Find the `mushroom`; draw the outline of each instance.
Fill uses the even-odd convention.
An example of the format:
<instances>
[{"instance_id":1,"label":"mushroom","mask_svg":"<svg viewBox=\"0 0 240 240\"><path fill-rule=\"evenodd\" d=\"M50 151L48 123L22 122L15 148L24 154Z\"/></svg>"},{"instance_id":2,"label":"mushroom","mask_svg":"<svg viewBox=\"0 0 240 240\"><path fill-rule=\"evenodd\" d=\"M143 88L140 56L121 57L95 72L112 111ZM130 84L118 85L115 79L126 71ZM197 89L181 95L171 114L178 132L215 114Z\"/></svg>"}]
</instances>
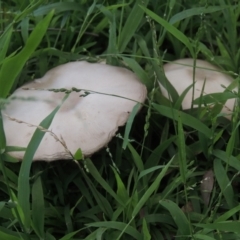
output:
<instances>
[{"instance_id":1,"label":"mushroom","mask_svg":"<svg viewBox=\"0 0 240 240\"><path fill-rule=\"evenodd\" d=\"M146 88L132 72L124 68L111 66L97 63L89 63L85 61L78 62L71 62L57 67L50 70L41 78L26 84L23 88L30 88L29 90L17 89L11 96L7 105L3 111L3 121L7 144L9 146L14 146L27 147L28 144L36 128L30 127L26 124L20 124L15 121L11 121L7 115L13 118L35 125L39 125L44 118L53 111L56 106L61 103L65 93L48 91L34 90L32 89L61 89L59 88L71 89L74 87L78 89L86 89L79 92L72 92L56 114L49 128L58 138L62 137L71 153L75 153L80 148L83 154L87 156L92 154L107 145L107 144L115 134L119 126L125 125L130 113L137 102L143 103L146 97L147 92ZM63 146L53 138L49 132L46 132L35 154L33 160L44 160L49 161L61 159L71 159L70 154L66 152ZM18 151L8 153L19 160L23 159L24 152Z\"/></svg>"},{"instance_id":2,"label":"mushroom","mask_svg":"<svg viewBox=\"0 0 240 240\"><path fill-rule=\"evenodd\" d=\"M164 65L164 69L166 77L176 90L180 96L185 89L191 85L195 80L194 89L194 100L200 97L203 89L203 95L214 93L222 92L225 90L223 86L227 87L234 81L231 77L221 72L219 68L213 65L208 62L201 60L196 60L195 79L193 79L193 73L194 59L181 59L168 63ZM192 101L193 87L187 93L182 102L182 109L190 109ZM226 102L221 112L227 115L225 116L229 118L228 114L231 114L235 103L235 99L230 99L226 101ZM160 83L160 86L162 93L165 97L170 98L167 91ZM194 105L193 107L198 107L198 105ZM205 86L203 85L205 81Z\"/></svg>"}]
</instances>

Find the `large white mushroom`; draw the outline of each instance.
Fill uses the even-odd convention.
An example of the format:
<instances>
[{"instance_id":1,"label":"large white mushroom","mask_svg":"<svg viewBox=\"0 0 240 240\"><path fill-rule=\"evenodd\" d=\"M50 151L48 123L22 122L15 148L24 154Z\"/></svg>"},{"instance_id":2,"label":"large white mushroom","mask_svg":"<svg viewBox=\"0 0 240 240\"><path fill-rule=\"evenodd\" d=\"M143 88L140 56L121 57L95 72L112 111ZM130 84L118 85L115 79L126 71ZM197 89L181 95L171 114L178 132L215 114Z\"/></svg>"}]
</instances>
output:
<instances>
[{"instance_id":1,"label":"large white mushroom","mask_svg":"<svg viewBox=\"0 0 240 240\"><path fill-rule=\"evenodd\" d=\"M185 89L191 85L195 80L194 91L194 99L199 98L202 93L203 88L203 95L214 93L222 92L226 89L223 87L227 87L234 81L231 77L226 74L222 73L220 69L206 61L200 60L196 60L195 75L195 79L193 80L194 63L194 59L181 59L168 63L164 65L164 69L166 77L176 90L180 96ZM182 109L191 109L192 100L193 88L191 88L186 95L182 102ZM229 119L229 114L231 114L235 103L235 99L229 99L225 104L222 110L222 114L223 112ZM160 84L161 91L165 97L169 98L169 95L166 89ZM198 107L198 105L194 105L193 107ZM205 80L205 86L203 85Z\"/></svg>"},{"instance_id":2,"label":"large white mushroom","mask_svg":"<svg viewBox=\"0 0 240 240\"><path fill-rule=\"evenodd\" d=\"M79 147L84 155L90 155L107 145L107 144L115 134L119 126L125 125L130 113L137 102L143 103L147 93L146 88L132 72L124 68L95 63L89 63L84 61L68 63L57 67L50 70L41 78L24 85L25 88L44 89L58 89L63 88L70 89L74 87L78 89L84 89L101 93L92 93L84 97L80 96L84 92L72 92L56 114L49 129L59 138L63 138L68 148L73 155ZM28 144L35 130L34 127L12 121L4 115L6 114L13 118L35 125L39 125L42 120L60 103L63 98L65 93L36 90L24 90L21 87L14 92L10 98L10 102L3 111L3 119L5 133L8 146L14 146L27 147ZM33 160L47 160L47 161L72 158L65 150L63 146L58 142L47 132L44 137L35 155ZM17 151L8 153L14 157L21 160L25 152ZM118 95L116 96L103 95L105 94ZM33 100L26 100L31 98Z\"/></svg>"}]
</instances>

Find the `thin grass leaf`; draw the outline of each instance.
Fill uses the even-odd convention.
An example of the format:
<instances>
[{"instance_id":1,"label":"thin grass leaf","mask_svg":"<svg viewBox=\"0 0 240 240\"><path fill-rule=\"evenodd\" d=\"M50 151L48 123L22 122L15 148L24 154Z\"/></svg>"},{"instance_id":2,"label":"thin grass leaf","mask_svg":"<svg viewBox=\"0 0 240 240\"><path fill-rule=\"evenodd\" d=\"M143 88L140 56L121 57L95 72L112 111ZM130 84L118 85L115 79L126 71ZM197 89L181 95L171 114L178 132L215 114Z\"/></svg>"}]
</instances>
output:
<instances>
[{"instance_id":1,"label":"thin grass leaf","mask_svg":"<svg viewBox=\"0 0 240 240\"><path fill-rule=\"evenodd\" d=\"M127 46L127 45L136 32L136 31L140 24L141 23L144 12L139 5L140 4L144 4L144 6L147 6L149 0L144 1L144 3L140 0L137 0L130 13L128 16L127 21L126 19L125 24L122 29L121 33L119 33L118 46L119 51L120 53L124 52Z\"/></svg>"},{"instance_id":2,"label":"thin grass leaf","mask_svg":"<svg viewBox=\"0 0 240 240\"><path fill-rule=\"evenodd\" d=\"M212 134L212 132L207 126L197 119L188 114L179 111L175 109L153 103L153 107L161 114L174 120L178 121L180 116L183 125L186 125L201 132L207 136L205 137L211 138Z\"/></svg>"},{"instance_id":3,"label":"thin grass leaf","mask_svg":"<svg viewBox=\"0 0 240 240\"><path fill-rule=\"evenodd\" d=\"M142 226L142 230L143 240L151 240L151 235L148 229L147 223L145 218L143 218Z\"/></svg>"},{"instance_id":4,"label":"thin grass leaf","mask_svg":"<svg viewBox=\"0 0 240 240\"><path fill-rule=\"evenodd\" d=\"M64 209L64 215L65 223L67 227L67 229L69 233L73 232L73 224L70 214L70 208L69 204L65 206Z\"/></svg>"},{"instance_id":5,"label":"thin grass leaf","mask_svg":"<svg viewBox=\"0 0 240 240\"><path fill-rule=\"evenodd\" d=\"M144 167L143 162L140 155L139 154L135 149L130 143L127 144L129 151L130 149L131 155L132 153L133 160L136 166L140 172L144 170Z\"/></svg>"},{"instance_id":6,"label":"thin grass leaf","mask_svg":"<svg viewBox=\"0 0 240 240\"><path fill-rule=\"evenodd\" d=\"M180 109L182 105L182 103L186 95L189 91L189 90L193 88L194 83L192 84L185 89L179 97L175 104L174 103L174 107L177 109Z\"/></svg>"},{"instance_id":7,"label":"thin grass leaf","mask_svg":"<svg viewBox=\"0 0 240 240\"><path fill-rule=\"evenodd\" d=\"M133 108L129 116L126 124L125 129L123 140L123 143L122 148L125 150L128 144L129 140L129 136L132 126L133 122L135 117L139 111L141 107L141 104L139 103L137 103Z\"/></svg>"},{"instance_id":8,"label":"thin grass leaf","mask_svg":"<svg viewBox=\"0 0 240 240\"><path fill-rule=\"evenodd\" d=\"M11 197L11 202L12 200L15 204L16 202L16 206L13 206L15 207L11 209L13 216L14 214L15 220L16 218L22 227L24 232L26 233L27 231L26 232L26 227L24 225L25 216L23 211L22 210L21 206L18 204L18 200L16 194L15 196L14 190L13 192L10 188L9 194Z\"/></svg>"},{"instance_id":9,"label":"thin grass leaf","mask_svg":"<svg viewBox=\"0 0 240 240\"><path fill-rule=\"evenodd\" d=\"M47 14L54 9L56 15L62 12L73 11L80 11L80 12L84 11L83 6L81 4L73 2L58 2L56 3L48 4L40 7L33 12L33 15L37 17L42 16Z\"/></svg>"},{"instance_id":10,"label":"thin grass leaf","mask_svg":"<svg viewBox=\"0 0 240 240\"><path fill-rule=\"evenodd\" d=\"M56 239L53 235L48 232L46 232L45 238L48 240L56 240Z\"/></svg>"},{"instance_id":11,"label":"thin grass leaf","mask_svg":"<svg viewBox=\"0 0 240 240\"><path fill-rule=\"evenodd\" d=\"M78 230L70 233L69 233L63 237L58 240L69 240L73 239L73 238L77 233L81 231L81 229Z\"/></svg>"},{"instance_id":12,"label":"thin grass leaf","mask_svg":"<svg viewBox=\"0 0 240 240\"><path fill-rule=\"evenodd\" d=\"M128 199L129 201L129 196L125 186L117 171L112 167L112 169L114 173L117 183L117 195L119 196L123 203L127 203Z\"/></svg>"},{"instance_id":13,"label":"thin grass leaf","mask_svg":"<svg viewBox=\"0 0 240 240\"><path fill-rule=\"evenodd\" d=\"M231 59L227 49L226 48L219 38L217 36L216 41L217 39L218 48L220 52L222 57L227 59Z\"/></svg>"},{"instance_id":14,"label":"thin grass leaf","mask_svg":"<svg viewBox=\"0 0 240 240\"><path fill-rule=\"evenodd\" d=\"M31 221L30 206L30 185L29 180L30 170L32 162L32 160L37 149L39 145L45 134L46 133L38 129L36 129L27 147L27 149L25 153L19 174L18 187L18 201L24 215L24 224L27 229L29 229ZM62 103L54 109L39 125L46 129L50 126L55 115L61 106L61 104L67 99L68 95L66 95L63 99Z\"/></svg>"},{"instance_id":15,"label":"thin grass leaf","mask_svg":"<svg viewBox=\"0 0 240 240\"><path fill-rule=\"evenodd\" d=\"M37 1L36 3L30 4L28 6L27 5L25 9L20 9L23 11L18 11L18 14L15 14L15 16L11 24L12 26L15 22L16 23L24 19L27 15L31 14L33 10L37 8L38 6L42 4L41 1ZM50 11L46 12L49 13L49 12ZM1 5L1 0L0 3Z\"/></svg>"},{"instance_id":16,"label":"thin grass leaf","mask_svg":"<svg viewBox=\"0 0 240 240\"><path fill-rule=\"evenodd\" d=\"M25 44L26 44L27 40L29 37L29 18L24 18L21 22L21 35Z\"/></svg>"},{"instance_id":17,"label":"thin grass leaf","mask_svg":"<svg viewBox=\"0 0 240 240\"><path fill-rule=\"evenodd\" d=\"M215 221L216 223L218 222L222 222L228 220L228 219L233 217L235 214L239 214L240 210L240 205L237 206L224 213L218 217Z\"/></svg>"},{"instance_id":18,"label":"thin grass leaf","mask_svg":"<svg viewBox=\"0 0 240 240\"><path fill-rule=\"evenodd\" d=\"M99 9L106 17L108 19L109 25L109 37L107 50L107 54L111 56L107 56L107 62L111 63L111 60L112 56L110 55L114 55L118 53L117 44L117 36L116 31L117 33L116 22L116 16L115 12L111 12L105 7L101 5L101 6Z\"/></svg>"},{"instance_id":19,"label":"thin grass leaf","mask_svg":"<svg viewBox=\"0 0 240 240\"><path fill-rule=\"evenodd\" d=\"M164 177L173 160L172 158L165 166L158 175L153 183L148 187L146 191L142 197L136 205L132 214L134 218L137 214L148 200L153 193L159 186L163 177Z\"/></svg>"},{"instance_id":20,"label":"thin grass leaf","mask_svg":"<svg viewBox=\"0 0 240 240\"><path fill-rule=\"evenodd\" d=\"M150 166L154 166L158 165L159 161L160 160L163 153L169 147L172 142L176 140L176 138L178 137L174 136L162 142L154 149L149 157L145 163L145 169L148 169L152 167Z\"/></svg>"},{"instance_id":21,"label":"thin grass leaf","mask_svg":"<svg viewBox=\"0 0 240 240\"><path fill-rule=\"evenodd\" d=\"M32 187L32 220L33 228L36 233L40 239L44 239L44 214L45 210L44 203L44 198L42 185L41 178L42 177L38 176L35 181Z\"/></svg>"},{"instance_id":22,"label":"thin grass leaf","mask_svg":"<svg viewBox=\"0 0 240 240\"><path fill-rule=\"evenodd\" d=\"M122 201L119 197L113 190L106 181L107 180L103 179L99 172L94 165L90 159L86 159L87 167L89 171L89 172L93 177L101 186L103 188L117 201L120 205L124 205Z\"/></svg>"},{"instance_id":23,"label":"thin grass leaf","mask_svg":"<svg viewBox=\"0 0 240 240\"><path fill-rule=\"evenodd\" d=\"M228 156L226 152L221 150L213 150L213 155L225 162L225 163L239 171L240 171L240 162L237 158L232 156Z\"/></svg>"},{"instance_id":24,"label":"thin grass leaf","mask_svg":"<svg viewBox=\"0 0 240 240\"><path fill-rule=\"evenodd\" d=\"M205 95L202 95L201 97L194 99L193 104L201 104L201 102L207 104L219 102L222 103L226 102L228 99L232 99L237 98L237 95L231 92L224 92L220 93L213 93Z\"/></svg>"},{"instance_id":25,"label":"thin grass leaf","mask_svg":"<svg viewBox=\"0 0 240 240\"><path fill-rule=\"evenodd\" d=\"M96 0L94 0L92 4L88 9L85 16L82 24L81 25L78 35L74 44L71 50L71 52L74 52L83 35L90 24L96 15L94 15L91 19L90 17L93 13L96 6Z\"/></svg>"},{"instance_id":26,"label":"thin grass leaf","mask_svg":"<svg viewBox=\"0 0 240 240\"><path fill-rule=\"evenodd\" d=\"M0 98L6 98L10 91L13 85L16 78L21 71L26 62L38 46L40 43L46 32L55 11L51 11L42 21L40 21L31 34L28 39L26 44L21 51L14 56L5 60L0 70Z\"/></svg>"},{"instance_id":27,"label":"thin grass leaf","mask_svg":"<svg viewBox=\"0 0 240 240\"><path fill-rule=\"evenodd\" d=\"M215 159L214 162L214 171L216 179L228 205L230 209L235 207L233 201L234 203L234 192L231 185L231 182L228 177L225 169L224 168L220 159Z\"/></svg>"},{"instance_id":28,"label":"thin grass leaf","mask_svg":"<svg viewBox=\"0 0 240 240\"><path fill-rule=\"evenodd\" d=\"M2 228L0 230L0 239L5 240L3 239L8 240L20 240L25 238L21 238L20 236L17 236L14 234L7 233L7 231L5 232L4 230L6 229Z\"/></svg>"},{"instance_id":29,"label":"thin grass leaf","mask_svg":"<svg viewBox=\"0 0 240 240\"><path fill-rule=\"evenodd\" d=\"M165 167L164 165L160 166L155 166L145 170L141 171L139 175L138 180L140 180L140 179L148 174L155 172L155 171Z\"/></svg>"},{"instance_id":30,"label":"thin grass leaf","mask_svg":"<svg viewBox=\"0 0 240 240\"><path fill-rule=\"evenodd\" d=\"M165 20L150 10L142 6L140 6L146 13L146 14L160 24L170 33L177 39L183 43L188 49L192 57L194 58L195 54L191 43L187 37L184 34L171 24L169 23Z\"/></svg>"},{"instance_id":31,"label":"thin grass leaf","mask_svg":"<svg viewBox=\"0 0 240 240\"><path fill-rule=\"evenodd\" d=\"M2 114L0 110L0 154L3 154L5 152L6 144L6 139L4 131L3 123L2 118Z\"/></svg>"},{"instance_id":32,"label":"thin grass leaf","mask_svg":"<svg viewBox=\"0 0 240 240\"><path fill-rule=\"evenodd\" d=\"M122 55L121 59L122 58L124 63L137 75L143 84L147 86L147 88L151 87L152 84L149 78L149 77L146 72L135 59L131 58L123 57Z\"/></svg>"},{"instance_id":33,"label":"thin grass leaf","mask_svg":"<svg viewBox=\"0 0 240 240\"><path fill-rule=\"evenodd\" d=\"M101 221L103 222L98 222L86 224L86 226L91 227L105 228L110 229L115 229L120 231L129 235L134 239L142 239L142 235L133 227L128 225L128 224L122 222L110 221Z\"/></svg>"},{"instance_id":34,"label":"thin grass leaf","mask_svg":"<svg viewBox=\"0 0 240 240\"><path fill-rule=\"evenodd\" d=\"M103 235L107 230L107 228L98 228L98 229L94 231L85 238L83 239L86 240L91 240L95 239L98 240L104 239L103 236Z\"/></svg>"},{"instance_id":35,"label":"thin grass leaf","mask_svg":"<svg viewBox=\"0 0 240 240\"><path fill-rule=\"evenodd\" d=\"M237 18L236 12L233 6L235 5L233 5L228 4L232 7L230 7L229 8L227 4L229 2L222 0L219 1L219 2L221 6L225 7L228 7L223 12L225 21L226 21L226 31L225 35L229 44L231 51L231 56L234 56L238 47L237 41L238 37L237 38L238 34L237 25L238 21L236 20Z\"/></svg>"},{"instance_id":36,"label":"thin grass leaf","mask_svg":"<svg viewBox=\"0 0 240 240\"><path fill-rule=\"evenodd\" d=\"M195 240L199 240L197 239L204 240L216 240L216 238L213 238L204 234L201 234L197 233L199 234L194 234L193 236Z\"/></svg>"},{"instance_id":37,"label":"thin grass leaf","mask_svg":"<svg viewBox=\"0 0 240 240\"><path fill-rule=\"evenodd\" d=\"M209 6L207 7L200 7L188 9L180 12L171 17L170 21L169 22L170 24L174 24L182 20L196 15L200 15L208 13L211 13L223 10L227 8L227 5L226 7L216 6Z\"/></svg>"},{"instance_id":38,"label":"thin grass leaf","mask_svg":"<svg viewBox=\"0 0 240 240\"><path fill-rule=\"evenodd\" d=\"M170 200L161 200L159 203L169 211L178 228L178 234L186 237L191 235L191 228L189 220L187 218L183 212L182 209L179 208L177 204L176 204Z\"/></svg>"},{"instance_id":39,"label":"thin grass leaf","mask_svg":"<svg viewBox=\"0 0 240 240\"><path fill-rule=\"evenodd\" d=\"M180 174L182 178L183 184L186 184L186 177L187 167L186 158L187 154L186 153L185 138L182 123L181 118L179 115L178 124L178 138L177 136L178 144L178 156L179 162Z\"/></svg>"},{"instance_id":40,"label":"thin grass leaf","mask_svg":"<svg viewBox=\"0 0 240 240\"><path fill-rule=\"evenodd\" d=\"M5 57L9 47L10 41L12 35L13 29L13 24L11 24L5 29L4 33L0 36L0 64L1 64Z\"/></svg>"},{"instance_id":41,"label":"thin grass leaf","mask_svg":"<svg viewBox=\"0 0 240 240\"><path fill-rule=\"evenodd\" d=\"M240 221L223 221L225 222L220 222L209 224L193 224L196 226L205 229L212 229L216 231L224 231L238 233L240 234L240 230L239 225L240 227Z\"/></svg>"}]
</instances>

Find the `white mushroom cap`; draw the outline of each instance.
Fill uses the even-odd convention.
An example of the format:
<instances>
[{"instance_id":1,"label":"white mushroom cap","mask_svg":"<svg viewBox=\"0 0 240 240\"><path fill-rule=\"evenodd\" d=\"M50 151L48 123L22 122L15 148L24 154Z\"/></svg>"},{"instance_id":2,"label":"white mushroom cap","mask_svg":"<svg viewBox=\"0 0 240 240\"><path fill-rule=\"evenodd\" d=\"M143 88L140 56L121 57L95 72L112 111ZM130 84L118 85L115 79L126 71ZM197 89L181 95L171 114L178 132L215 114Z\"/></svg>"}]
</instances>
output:
<instances>
[{"instance_id":1,"label":"white mushroom cap","mask_svg":"<svg viewBox=\"0 0 240 240\"><path fill-rule=\"evenodd\" d=\"M68 63L52 69L46 73L43 77L25 85L26 88L45 89L58 89L63 88L70 89L73 87L80 89L85 89L107 94L117 95L122 97L111 96L102 94L93 93L83 97L78 97L84 92L72 92L56 114L49 129L59 137L57 138L63 138L72 154L74 154L79 147L85 156L90 155L106 145L115 134L119 127L125 124L136 102L144 102L147 93L146 88L132 72L123 68L100 64L82 61ZM34 125L39 125L42 120L60 103L64 96L64 93L56 93L48 91L32 90L24 90L20 88L13 93L10 99L10 102L3 111L9 116ZM10 120L3 115L3 120L7 143L8 146L14 146L27 147L28 144L36 128L15 122ZM71 156L65 152L64 147L58 142L48 133L46 133L35 155L33 160L46 160L71 159ZM8 153L19 159L23 158L24 152L17 151ZM20 98L32 98L36 100L23 100ZM14 96L15 99L11 100ZM124 99L128 98L133 100Z\"/></svg>"},{"instance_id":2,"label":"white mushroom cap","mask_svg":"<svg viewBox=\"0 0 240 240\"><path fill-rule=\"evenodd\" d=\"M194 100L200 97L202 92L203 86L204 88L203 95L214 93L222 92L225 90L222 86L228 87L233 81L231 77L225 74L220 72L221 70L217 67L213 65L208 62L201 60L196 60L195 77L194 96ZM180 59L166 64L165 63L164 68L165 74L170 83L171 83L180 96L186 88L193 84L193 71L194 59ZM185 97L182 102L182 109L190 109L192 101L193 87L187 93ZM222 112L227 114L231 114L235 103L235 99L229 99L225 104L222 110ZM160 84L161 89L164 96L168 98L169 96L167 90ZM206 79L205 86L203 84ZM194 105L194 107L198 107L198 105Z\"/></svg>"}]
</instances>

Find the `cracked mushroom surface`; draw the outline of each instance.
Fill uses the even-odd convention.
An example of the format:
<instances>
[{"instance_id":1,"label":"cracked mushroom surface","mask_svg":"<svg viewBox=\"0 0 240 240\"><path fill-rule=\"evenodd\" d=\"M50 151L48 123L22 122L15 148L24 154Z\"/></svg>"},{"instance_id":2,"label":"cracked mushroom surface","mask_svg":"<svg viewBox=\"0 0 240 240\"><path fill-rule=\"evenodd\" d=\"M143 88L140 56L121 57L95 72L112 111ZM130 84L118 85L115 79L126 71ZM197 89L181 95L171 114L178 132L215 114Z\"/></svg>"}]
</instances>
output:
<instances>
[{"instance_id":1,"label":"cracked mushroom surface","mask_svg":"<svg viewBox=\"0 0 240 240\"><path fill-rule=\"evenodd\" d=\"M79 147L85 156L90 155L107 145L107 144L115 134L119 126L125 125L130 113L137 102L144 103L147 93L146 87L140 81L133 72L124 68L96 63L89 63L85 61L81 61L64 64L50 70L41 78L29 83L25 84L23 88L30 88L30 90L17 89L9 99L9 102L3 111L3 122L8 146L28 147L27 146L36 128L10 120L4 113L13 118L35 125L39 125L42 120L54 110L61 102L66 93L48 91L39 89L58 89L63 88L70 89L74 88L88 90L90 94L84 95L87 91L71 92L69 96L56 114L49 128L58 138L62 138L73 155ZM33 160L44 160L49 161L61 159L71 159L70 154L65 151L64 147L51 136L47 131L34 156ZM22 160L25 152L17 151L8 153L19 160ZM31 88L36 89L40 90L31 90Z\"/></svg>"},{"instance_id":2,"label":"cracked mushroom surface","mask_svg":"<svg viewBox=\"0 0 240 240\"><path fill-rule=\"evenodd\" d=\"M195 77L194 94L194 99L201 97L202 88L204 87L203 96L204 95L214 93L222 92L226 89L223 87L227 87L234 81L231 77L226 74L222 73L219 68L206 61L196 59ZM176 90L180 96L186 88L193 84L193 73L194 59L185 59L181 59L168 63L164 65L164 69L166 77ZM232 113L234 107L235 99L228 99L222 109L222 113L225 113L227 118L230 118L230 114ZM190 109L192 101L193 87L187 93L185 97L182 102L182 109ZM160 84L161 91L165 97L169 98L167 90ZM198 107L198 105L194 105L194 107ZM204 83L206 79L205 88Z\"/></svg>"}]
</instances>

